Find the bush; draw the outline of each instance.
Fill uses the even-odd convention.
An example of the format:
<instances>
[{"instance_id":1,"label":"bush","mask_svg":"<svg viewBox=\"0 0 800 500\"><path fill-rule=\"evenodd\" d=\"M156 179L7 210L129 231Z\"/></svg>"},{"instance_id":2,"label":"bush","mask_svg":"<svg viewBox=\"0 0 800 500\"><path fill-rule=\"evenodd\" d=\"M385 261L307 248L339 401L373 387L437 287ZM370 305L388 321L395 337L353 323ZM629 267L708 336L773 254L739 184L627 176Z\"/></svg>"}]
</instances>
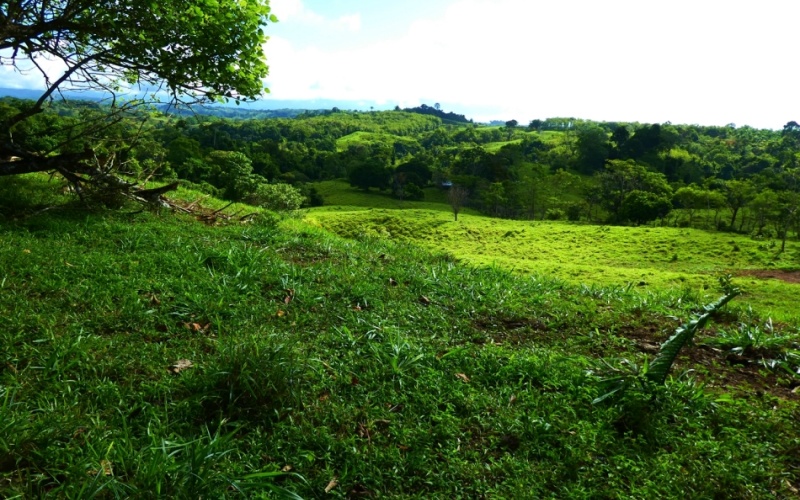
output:
<instances>
[{"instance_id":1,"label":"bush","mask_svg":"<svg viewBox=\"0 0 800 500\"><path fill-rule=\"evenodd\" d=\"M647 191L633 190L626 195L620 208L620 216L623 220L627 220L636 224L642 224L660 218L665 218L672 208L671 200L666 196Z\"/></svg>"},{"instance_id":2,"label":"bush","mask_svg":"<svg viewBox=\"0 0 800 500\"><path fill-rule=\"evenodd\" d=\"M305 207L316 207L323 206L324 202L323 197L314 186L304 186L304 189L303 189L306 200L303 205Z\"/></svg>"},{"instance_id":3,"label":"bush","mask_svg":"<svg viewBox=\"0 0 800 500\"><path fill-rule=\"evenodd\" d=\"M565 211L559 208L549 208L545 213L545 220L563 220L565 217Z\"/></svg>"},{"instance_id":4,"label":"bush","mask_svg":"<svg viewBox=\"0 0 800 500\"><path fill-rule=\"evenodd\" d=\"M274 184L262 184L257 187L254 192L250 193L245 199L247 203L276 211L287 211L296 210L300 208L306 199L299 190L290 185L282 183Z\"/></svg>"},{"instance_id":5,"label":"bush","mask_svg":"<svg viewBox=\"0 0 800 500\"><path fill-rule=\"evenodd\" d=\"M222 191L211 184L204 181L199 183L183 180L181 182L182 186L188 189L196 190L216 197L221 197Z\"/></svg>"},{"instance_id":6,"label":"bush","mask_svg":"<svg viewBox=\"0 0 800 500\"><path fill-rule=\"evenodd\" d=\"M424 193L422 189L417 185L412 183L408 183L402 187L403 197L405 200L420 201L424 199Z\"/></svg>"},{"instance_id":7,"label":"bush","mask_svg":"<svg viewBox=\"0 0 800 500\"><path fill-rule=\"evenodd\" d=\"M584 204L575 202L577 203L572 203L567 206L566 213L567 219L571 221L576 221L580 220L581 216L584 211Z\"/></svg>"}]
</instances>

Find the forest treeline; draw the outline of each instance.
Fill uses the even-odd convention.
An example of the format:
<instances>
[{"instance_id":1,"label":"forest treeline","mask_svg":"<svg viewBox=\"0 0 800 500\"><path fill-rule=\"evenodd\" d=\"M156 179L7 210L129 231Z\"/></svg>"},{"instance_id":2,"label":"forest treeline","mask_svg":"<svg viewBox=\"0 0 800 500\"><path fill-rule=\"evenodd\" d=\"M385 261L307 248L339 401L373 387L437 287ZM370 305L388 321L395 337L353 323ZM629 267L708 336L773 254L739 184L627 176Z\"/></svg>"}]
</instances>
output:
<instances>
[{"instance_id":1,"label":"forest treeline","mask_svg":"<svg viewBox=\"0 0 800 500\"><path fill-rule=\"evenodd\" d=\"M257 201L267 185L292 185L307 205L323 203L312 187L315 181L347 178L355 188L386 190L401 199L423 199L423 188L458 186L468 192L467 205L492 216L531 219L564 219L614 223L692 225L785 237L800 226L800 124L791 120L780 131L747 127L599 122L569 118L536 119L524 126L514 120L492 127L475 124L458 115L425 105L404 110L363 112L337 110L302 113L292 118L225 117L196 114L166 114L154 109L136 108L93 136L71 137L70 128L108 111L100 103L55 103L46 111L14 129L15 139L30 151L47 152L79 151L98 140L117 156L130 175L148 175L165 180L180 179L200 189L228 199ZM0 98L0 119L31 105L26 100Z\"/></svg>"}]
</instances>

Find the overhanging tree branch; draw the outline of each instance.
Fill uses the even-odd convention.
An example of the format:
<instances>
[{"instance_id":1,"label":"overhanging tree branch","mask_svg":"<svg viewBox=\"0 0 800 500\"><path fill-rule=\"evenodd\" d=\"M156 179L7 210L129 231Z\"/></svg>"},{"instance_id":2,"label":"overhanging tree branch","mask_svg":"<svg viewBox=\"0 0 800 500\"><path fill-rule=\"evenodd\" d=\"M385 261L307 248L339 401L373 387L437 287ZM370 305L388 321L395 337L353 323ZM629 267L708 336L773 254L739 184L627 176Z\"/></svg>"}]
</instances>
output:
<instances>
[{"instance_id":1,"label":"overhanging tree branch","mask_svg":"<svg viewBox=\"0 0 800 500\"><path fill-rule=\"evenodd\" d=\"M13 127L17 124L32 116L42 112L44 104L59 87L60 85L69 80L72 75L97 58L102 56L102 52L85 58L73 66L68 68L66 72L57 80L51 84L49 86L31 108L21 112L9 119L5 126L10 137L11 136ZM40 70L46 77L46 73L40 67Z\"/></svg>"},{"instance_id":2,"label":"overhanging tree branch","mask_svg":"<svg viewBox=\"0 0 800 500\"><path fill-rule=\"evenodd\" d=\"M268 72L262 48L266 40L263 29L267 22L275 22L267 0L253 0L246 2L215 2L204 0L161 0L155 4L138 0L19 0L0 4L0 51L12 51L10 55L0 55L0 63L22 73L31 65L41 73L46 83L46 89L33 104L10 115L0 125L5 128L4 138L0 138L0 176L55 170L76 187L89 184L124 187L129 195L142 199L149 198L152 190L133 191L133 185L112 176L113 161L100 168L94 151L102 142L119 141L104 134L97 124L109 125L122 111L115 105L119 89L164 83L173 100L186 103L225 98L248 100L257 98L264 89L263 80ZM25 143L20 130L21 124L41 113L46 105L63 87L109 91L114 101L107 118L82 122L67 133L59 145L42 148ZM51 81L45 59L60 61L65 67L62 75ZM132 146L119 143L109 150L124 151ZM75 153L75 139L85 144L83 152Z\"/></svg>"}]
</instances>

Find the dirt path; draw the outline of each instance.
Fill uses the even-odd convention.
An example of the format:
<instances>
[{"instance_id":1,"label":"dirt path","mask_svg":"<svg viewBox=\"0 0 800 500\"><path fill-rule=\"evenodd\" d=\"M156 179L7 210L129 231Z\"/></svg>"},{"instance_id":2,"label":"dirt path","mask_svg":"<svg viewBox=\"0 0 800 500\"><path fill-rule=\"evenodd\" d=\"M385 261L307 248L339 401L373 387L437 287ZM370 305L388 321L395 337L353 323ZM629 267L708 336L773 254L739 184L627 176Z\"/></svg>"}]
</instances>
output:
<instances>
[{"instance_id":1,"label":"dirt path","mask_svg":"<svg viewBox=\"0 0 800 500\"><path fill-rule=\"evenodd\" d=\"M740 276L749 276L762 279L777 279L789 283L800 283L800 272L796 271L770 270L744 270L737 273Z\"/></svg>"}]
</instances>

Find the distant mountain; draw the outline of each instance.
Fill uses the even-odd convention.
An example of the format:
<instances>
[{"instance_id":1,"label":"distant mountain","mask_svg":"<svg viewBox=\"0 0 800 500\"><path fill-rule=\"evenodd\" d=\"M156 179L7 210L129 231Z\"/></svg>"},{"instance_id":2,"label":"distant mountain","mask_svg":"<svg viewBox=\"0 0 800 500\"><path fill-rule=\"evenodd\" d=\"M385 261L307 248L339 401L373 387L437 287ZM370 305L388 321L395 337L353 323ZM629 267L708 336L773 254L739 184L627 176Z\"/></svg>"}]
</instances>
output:
<instances>
[{"instance_id":1,"label":"distant mountain","mask_svg":"<svg viewBox=\"0 0 800 500\"><path fill-rule=\"evenodd\" d=\"M0 95L5 96L12 97L20 99L37 99L42 95L42 91L31 90L23 89L18 89L0 88Z\"/></svg>"},{"instance_id":2,"label":"distant mountain","mask_svg":"<svg viewBox=\"0 0 800 500\"><path fill-rule=\"evenodd\" d=\"M203 115L235 119L258 119L281 118L293 118L303 115L310 115L332 113L330 109L322 110L297 109L293 108L269 109L256 109L246 106L214 105L210 106L195 106L190 109L185 107L177 108L170 105L163 104L156 107L161 111L166 114L182 116Z\"/></svg>"},{"instance_id":3,"label":"distant mountain","mask_svg":"<svg viewBox=\"0 0 800 500\"><path fill-rule=\"evenodd\" d=\"M101 101L110 98L111 94L95 91L65 91L62 93L56 93L52 96L57 99L62 95L67 99L76 100ZM5 88L0 88L0 97L12 97L22 99L38 100L44 92L44 90L21 89Z\"/></svg>"},{"instance_id":4,"label":"distant mountain","mask_svg":"<svg viewBox=\"0 0 800 500\"><path fill-rule=\"evenodd\" d=\"M320 114L334 110L350 110L359 111L400 109L390 104L379 104L373 101L351 101L327 99L299 100L281 100L268 97L254 102L228 103L194 106L190 109L183 107L177 108L166 103L156 105L158 109L167 113L181 115L209 115L230 118L262 118L295 117L305 113ZM423 104L418 107L402 109L405 111L436 116L440 118L446 123L460 124L473 122L463 115L445 111ZM59 94L55 94L54 98L63 97L70 100L101 101L112 98L109 93L94 91L65 91ZM0 88L0 97L7 96L22 99L36 100L43 94L43 90ZM131 99L139 96L126 96Z\"/></svg>"},{"instance_id":5,"label":"distant mountain","mask_svg":"<svg viewBox=\"0 0 800 500\"><path fill-rule=\"evenodd\" d=\"M301 100L283 100L266 98L251 102L243 102L237 105L233 102L194 107L194 112L201 114L211 114L223 116L230 115L237 115L237 112L225 112L209 111L218 109L239 110L274 110L277 116L286 116L300 114L304 111L310 111L331 110L335 108L343 110L387 110L393 107L389 105L379 105L372 101L349 101L325 99ZM55 99L62 95L67 99L99 101L112 97L108 93L93 91L65 91L60 94L54 94ZM5 88L0 88L0 97L7 96L22 99L38 99L44 91L40 90ZM158 107L175 114L176 110L165 104ZM184 111L177 111L177 113L184 113ZM288 114L285 110L291 110Z\"/></svg>"}]
</instances>

